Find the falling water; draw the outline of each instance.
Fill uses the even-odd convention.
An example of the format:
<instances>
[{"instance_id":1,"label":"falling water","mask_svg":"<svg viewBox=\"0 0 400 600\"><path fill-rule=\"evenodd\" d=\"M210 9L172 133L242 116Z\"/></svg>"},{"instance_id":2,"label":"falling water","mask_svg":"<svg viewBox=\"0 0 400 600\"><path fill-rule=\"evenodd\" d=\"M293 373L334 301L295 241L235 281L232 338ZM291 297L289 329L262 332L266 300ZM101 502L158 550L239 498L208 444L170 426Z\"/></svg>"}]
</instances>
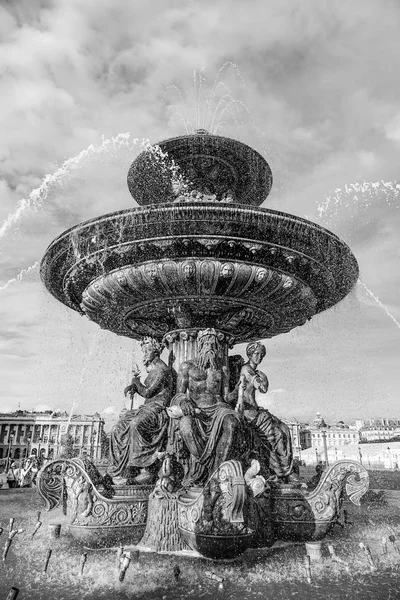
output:
<instances>
[{"instance_id":1,"label":"falling water","mask_svg":"<svg viewBox=\"0 0 400 600\"><path fill-rule=\"evenodd\" d=\"M37 271L39 267L39 261L36 261L35 263L26 269L22 269L15 278L10 279L6 284L0 287L0 291L7 289L11 284L19 282L27 275L29 275Z\"/></svg>"},{"instance_id":2,"label":"falling water","mask_svg":"<svg viewBox=\"0 0 400 600\"><path fill-rule=\"evenodd\" d=\"M384 200L388 206L397 210L400 209L400 184L396 181L385 181L382 180L374 182L354 182L349 184L345 184L344 188L336 188L333 195L327 195L323 203L317 205L318 216L324 225L331 226L333 219L346 211L346 215L349 215L350 222L354 222L354 231L357 232L365 223L369 223L378 214L375 212L367 213L368 209L378 211L379 217L381 213L382 201ZM388 309L386 305L380 301L378 297L372 292L360 278L357 284L365 291L400 329L400 324ZM361 214L355 211L360 208L362 209Z\"/></svg>"},{"instance_id":3,"label":"falling water","mask_svg":"<svg viewBox=\"0 0 400 600\"><path fill-rule=\"evenodd\" d=\"M17 224L28 208L40 208L48 196L51 187L57 184L63 183L66 177L69 177L74 170L78 168L84 159L90 157L91 155L114 151L122 146L132 148L138 144L138 139L130 139L130 132L126 133L121 133L114 137L106 139L103 137L101 144L96 146L92 144L75 156L65 161L53 174L45 176L40 186L32 191L28 198L21 200L14 212L9 215L0 228L0 242L4 237L9 230ZM143 146L149 141L144 139L142 142Z\"/></svg>"},{"instance_id":4,"label":"falling water","mask_svg":"<svg viewBox=\"0 0 400 600\"><path fill-rule=\"evenodd\" d=\"M57 186L64 186L71 181L78 169L85 165L93 156L118 157L122 149L129 154L138 148L146 148L149 144L148 140L133 139L130 133L122 133L109 139L103 138L101 145L91 145L76 156L65 161L62 166L51 175L47 175L43 180L39 188L33 190L29 197L21 201L15 211L10 214L0 229L0 244L5 240L6 236L12 232L14 227L33 209L42 209L48 205ZM102 332L100 333L83 356L83 364L80 369L80 377L77 386L71 396L73 400L69 413L68 424L70 423L78 402L84 382L92 363L91 358L96 348ZM18 274L0 287L0 291L4 291L14 284L22 281L34 273L36 280L39 269L39 259L33 264L21 270ZM48 316L44 316L45 322Z\"/></svg>"},{"instance_id":5,"label":"falling water","mask_svg":"<svg viewBox=\"0 0 400 600\"><path fill-rule=\"evenodd\" d=\"M373 201L379 201L383 197L388 204L399 209L400 205L398 201L400 198L400 183L380 180L375 182L356 182L349 184L345 184L344 188L336 188L333 195L328 195L322 203L317 205L317 210L319 218L328 226L331 221L344 207L349 208L355 204L362 203L364 209L372 206Z\"/></svg>"},{"instance_id":6,"label":"falling water","mask_svg":"<svg viewBox=\"0 0 400 600\"><path fill-rule=\"evenodd\" d=\"M275 177L274 186L275 190L282 190L283 184L283 176L286 168L276 149L266 142L266 135L262 130L254 114L244 102L235 97L234 93L225 80L229 72L234 74L235 82L239 84L239 88L248 91L246 83L237 66L233 61L227 61L221 67L212 83L208 84L203 68L194 71L192 92L186 100L184 94L178 86L172 85L165 88L164 100L168 110L173 109L173 114L169 116L167 130L173 116L177 116L183 124L187 134L192 134L197 129L203 129L218 136L223 128L233 129L233 137L241 138L240 129L250 121L252 125L251 131L257 138L259 150L269 163L273 162ZM178 104L167 104L167 96L170 91L178 96ZM246 136L250 133L247 125L246 130Z\"/></svg>"},{"instance_id":7,"label":"falling water","mask_svg":"<svg viewBox=\"0 0 400 600\"><path fill-rule=\"evenodd\" d=\"M90 364L90 362L95 350L98 346L101 340L102 335L103 331L97 329L95 335L91 342L89 349L84 358L84 362L77 388L71 407L68 418L66 431L68 432L68 428L70 425L79 398L78 397L81 391L84 380Z\"/></svg>"},{"instance_id":8,"label":"falling water","mask_svg":"<svg viewBox=\"0 0 400 600\"><path fill-rule=\"evenodd\" d=\"M381 302L377 296L373 294L373 293L365 284L361 279L358 279L358 280L357 284L363 288L367 293L384 311L393 321L400 330L400 324L396 319L390 312L386 306Z\"/></svg>"},{"instance_id":9,"label":"falling water","mask_svg":"<svg viewBox=\"0 0 400 600\"><path fill-rule=\"evenodd\" d=\"M246 104L234 97L232 91L223 79L228 69L234 72L236 78L240 83L240 87L246 87L245 82L236 64L228 60L220 68L215 79L211 85L211 90L207 91L210 87L206 85L207 81L203 68L193 71L193 97L191 109L195 116L189 118L189 110L183 94L179 87L175 85L168 86L164 94L164 100L171 89L178 96L181 112L177 104L169 105L169 109L174 109L176 114L183 123L187 134L193 133L197 129L204 129L215 135L223 125L231 125L224 119L229 115L237 126L244 123L239 123L238 116L243 108L254 124L254 116Z\"/></svg>"}]
</instances>

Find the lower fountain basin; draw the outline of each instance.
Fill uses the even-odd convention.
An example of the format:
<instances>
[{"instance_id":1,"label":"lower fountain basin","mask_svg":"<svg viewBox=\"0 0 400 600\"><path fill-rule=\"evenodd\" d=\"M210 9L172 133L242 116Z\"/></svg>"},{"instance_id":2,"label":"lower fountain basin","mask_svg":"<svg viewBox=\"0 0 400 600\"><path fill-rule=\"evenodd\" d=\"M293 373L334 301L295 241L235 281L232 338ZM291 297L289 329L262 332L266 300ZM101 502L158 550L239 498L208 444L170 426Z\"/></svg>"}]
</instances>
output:
<instances>
[{"instance_id":1,"label":"lower fountain basin","mask_svg":"<svg viewBox=\"0 0 400 600\"><path fill-rule=\"evenodd\" d=\"M179 528L180 533L187 544L190 548L198 552L203 556L212 559L232 559L244 553L248 548L252 546L253 537L253 533L246 533L239 535L209 535L201 533L195 533Z\"/></svg>"},{"instance_id":2,"label":"lower fountain basin","mask_svg":"<svg viewBox=\"0 0 400 600\"><path fill-rule=\"evenodd\" d=\"M137 545L143 536L145 528L145 524L136 525L127 525L123 526L113 525L104 526L69 525L68 529L68 533L77 540L83 543L85 546L94 548L115 546L120 544L127 545Z\"/></svg>"},{"instance_id":3,"label":"lower fountain basin","mask_svg":"<svg viewBox=\"0 0 400 600\"><path fill-rule=\"evenodd\" d=\"M48 290L63 303L85 315L103 328L121 335L138 339L146 335L162 338L167 333L178 329L214 327L234 337L237 343L276 336L303 324L314 315L334 305L346 296L358 279L358 264L348 246L332 233L314 223L295 216L270 210L236 205L193 203L180 203L138 208L111 214L81 224L59 236L48 248L41 264L41 276Z\"/></svg>"},{"instance_id":4,"label":"lower fountain basin","mask_svg":"<svg viewBox=\"0 0 400 600\"><path fill-rule=\"evenodd\" d=\"M269 547L277 540L304 541L316 541L322 539L339 518L344 491L355 505L368 489L368 473L361 464L350 460L337 461L323 473L320 482L313 491L283 484L275 487L254 498L247 488L240 463L232 460L221 464L209 479L206 486L180 490L161 499L171 510L167 525L179 534L188 547L211 559L230 559L240 555L249 547ZM59 459L46 464L37 476L37 487L49 510L62 505L69 517L69 533L89 547L105 547L122 544L137 545L142 539L148 521L161 532L166 525L156 503L153 512L149 500L159 489L153 486L114 486L107 488L105 480L90 461L75 459ZM163 534L164 546L163 551L175 551L169 541L171 537L168 527ZM214 493L218 480L220 485L218 493Z\"/></svg>"}]
</instances>

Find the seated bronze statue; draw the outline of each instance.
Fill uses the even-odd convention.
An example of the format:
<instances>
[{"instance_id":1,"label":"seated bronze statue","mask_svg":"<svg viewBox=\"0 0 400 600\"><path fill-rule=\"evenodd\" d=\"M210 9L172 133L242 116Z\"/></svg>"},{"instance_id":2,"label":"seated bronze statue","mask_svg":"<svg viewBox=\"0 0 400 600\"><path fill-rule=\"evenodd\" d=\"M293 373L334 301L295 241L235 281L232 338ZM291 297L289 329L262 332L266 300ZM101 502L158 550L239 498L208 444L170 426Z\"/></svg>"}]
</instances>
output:
<instances>
[{"instance_id":1,"label":"seated bronze statue","mask_svg":"<svg viewBox=\"0 0 400 600\"><path fill-rule=\"evenodd\" d=\"M271 481L294 482L292 447L289 428L269 411L258 406L255 398L256 390L265 394L268 389L268 380L265 374L257 369L265 354L265 347L259 342L249 344L246 350L249 361L236 366L237 373L240 366L240 379L229 393L229 371L222 363L222 354L217 332L213 328L197 332L197 359L183 362L179 368L176 394L171 401L173 390L172 370L160 358L161 344L150 336L143 339L142 348L148 375L143 385L137 375L125 390L125 394L139 393L146 400L137 410L124 410L111 433L111 445L112 475L125 477L128 484L151 483L155 481L161 457L166 450L183 466L183 485L203 484L222 462L232 459L240 460L244 468L248 467L252 457L259 459L265 476Z\"/></svg>"},{"instance_id":2,"label":"seated bronze statue","mask_svg":"<svg viewBox=\"0 0 400 600\"><path fill-rule=\"evenodd\" d=\"M224 461L241 457L244 452L244 428L240 416L228 403L227 393L228 371L222 364L220 348L217 333L213 328L198 332L197 340L198 354L196 359L184 362L180 366L178 373L177 393L171 402L171 406L167 411L172 418L169 436L169 451L179 455L185 471L184 485L204 483L214 470ZM186 458L184 454L185 448L187 452Z\"/></svg>"},{"instance_id":3,"label":"seated bronze statue","mask_svg":"<svg viewBox=\"0 0 400 600\"><path fill-rule=\"evenodd\" d=\"M127 479L127 484L140 484L151 483L155 481L159 464L159 458L166 446L169 420L165 408L169 403L172 393L173 380L171 370L160 358L161 346L158 341L150 337L145 337L142 342L143 360L148 374L143 384L137 375L133 378L131 383L125 390L125 395L137 393L145 399L144 403L136 410L123 410L118 422L111 431L110 450L112 465L111 475L115 477L119 476Z\"/></svg>"},{"instance_id":4,"label":"seated bronze statue","mask_svg":"<svg viewBox=\"0 0 400 600\"><path fill-rule=\"evenodd\" d=\"M263 372L258 370L258 366L266 355L266 347L258 341L247 345L246 351L249 361L242 366L240 377L240 384L236 387L238 396L237 410L243 416L253 438L252 443L254 455L258 455L261 463L266 471L269 481L282 482L299 482L298 478L293 472L293 458L291 437L289 428L285 423L270 413L267 409L259 407L255 399L256 391L263 393L267 392L269 384L267 376Z\"/></svg>"}]
</instances>

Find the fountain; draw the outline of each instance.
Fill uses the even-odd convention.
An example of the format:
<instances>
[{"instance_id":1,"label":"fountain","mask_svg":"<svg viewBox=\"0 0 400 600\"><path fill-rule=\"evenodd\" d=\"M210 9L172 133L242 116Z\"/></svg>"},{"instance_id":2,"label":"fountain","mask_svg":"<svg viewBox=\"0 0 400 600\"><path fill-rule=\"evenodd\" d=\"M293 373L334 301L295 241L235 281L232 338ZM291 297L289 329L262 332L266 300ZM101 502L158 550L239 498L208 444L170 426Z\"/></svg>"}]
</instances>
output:
<instances>
[{"instance_id":1,"label":"fountain","mask_svg":"<svg viewBox=\"0 0 400 600\"><path fill-rule=\"evenodd\" d=\"M162 401L135 377L130 390L146 396L146 404L155 397L160 404L158 450L145 476L132 477L118 484L108 475L103 477L89 460L59 458L46 465L38 476L38 488L49 510L63 503L70 513L70 532L88 544L141 543L154 550L172 551L188 547L212 558L229 558L251 547L269 546L278 540L321 540L339 516L344 490L356 504L368 488L368 475L360 463L340 460L325 470L317 487L311 490L292 476L291 449L287 450L287 470L268 479L267 454L254 440L264 432L257 419L270 413L253 408L251 419L242 406L251 386L262 388L262 374L255 370L245 385L245 366L228 352L236 344L250 342L248 355L263 347L252 342L288 332L344 299L358 279L358 264L349 247L330 231L299 217L259 207L269 193L273 182L270 167L261 155L241 142L197 130L194 134L169 139L140 153L129 168L128 187L139 207L105 215L70 228L51 243L41 263L41 278L51 294L69 307L116 334L142 341L145 350L150 347L149 374L153 363L165 374ZM213 413L201 404L209 389L198 395L196 385L208 385L208 376L199 366L199 350L205 338L215 340L219 363L219 392L213 395ZM284 437L285 428L275 417L274 434ZM158 358L162 347L169 351L168 367ZM134 421L136 437L140 428L133 412L126 426ZM193 443L204 443L199 454L191 448ZM124 461L134 469L146 463ZM240 448L239 437L247 442Z\"/></svg>"}]
</instances>

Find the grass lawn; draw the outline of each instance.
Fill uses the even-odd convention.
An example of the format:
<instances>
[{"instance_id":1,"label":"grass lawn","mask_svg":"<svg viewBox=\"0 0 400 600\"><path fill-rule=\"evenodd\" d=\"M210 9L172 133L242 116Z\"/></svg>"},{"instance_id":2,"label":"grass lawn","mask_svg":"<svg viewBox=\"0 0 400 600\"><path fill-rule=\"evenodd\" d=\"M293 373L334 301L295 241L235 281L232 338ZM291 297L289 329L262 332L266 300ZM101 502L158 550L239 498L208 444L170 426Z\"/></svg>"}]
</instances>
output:
<instances>
[{"instance_id":1,"label":"grass lawn","mask_svg":"<svg viewBox=\"0 0 400 600\"><path fill-rule=\"evenodd\" d=\"M368 470L369 478L369 485L370 489L400 490L400 471L378 471Z\"/></svg>"},{"instance_id":2,"label":"grass lawn","mask_svg":"<svg viewBox=\"0 0 400 600\"><path fill-rule=\"evenodd\" d=\"M369 489L400 490L400 471L393 471L387 470L383 471L375 470L368 470L369 480ZM305 479L311 479L315 474L315 466L300 467L300 475Z\"/></svg>"},{"instance_id":3,"label":"grass lawn","mask_svg":"<svg viewBox=\"0 0 400 600\"><path fill-rule=\"evenodd\" d=\"M388 542L388 554L382 554L381 538L391 535L400 538L400 507L365 503L360 507L346 505L352 525L346 525L344 529L336 525L325 542L334 544L337 555L349 563L349 571L344 565L332 561L325 546L325 557L320 563L312 564L313 584L307 583L303 560L305 553L304 544L288 545L267 550L252 550L231 562L220 562L186 556L161 555L142 553L131 564L122 583L118 581L115 551L89 550L83 577L78 576L80 557L85 549L66 534L66 519L59 510L48 513L42 511L43 525L32 540L31 536L41 504L33 490L0 490L0 521L5 530L0 538L0 547L4 548L9 518L15 517L14 528L24 528L25 532L15 537L6 561L0 568L0 597L5 599L11 586L20 588L18 600L101 598L117 600L134 599L198 599L227 598L240 600L301 598L329 600L347 598L394 600L400 597L400 556L392 543ZM50 539L48 526L51 521L61 522L63 526L61 538L57 540ZM371 574L366 555L359 547L360 542L370 546L377 569ZM225 579L221 590L218 583L207 578L205 571L212 571ZM47 574L42 574L48 548L53 550ZM182 575L177 583L174 578L173 568L178 563Z\"/></svg>"}]
</instances>

